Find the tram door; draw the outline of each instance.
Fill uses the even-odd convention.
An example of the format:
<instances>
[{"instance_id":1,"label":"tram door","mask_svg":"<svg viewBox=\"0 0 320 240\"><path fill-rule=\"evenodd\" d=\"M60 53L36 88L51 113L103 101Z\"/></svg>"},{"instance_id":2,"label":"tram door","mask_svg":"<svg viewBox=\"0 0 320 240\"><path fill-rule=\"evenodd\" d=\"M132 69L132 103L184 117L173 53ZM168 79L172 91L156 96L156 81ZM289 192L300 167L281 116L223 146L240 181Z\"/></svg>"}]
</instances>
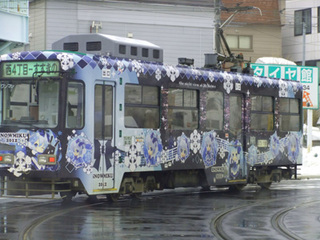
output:
<instances>
[{"instance_id":1,"label":"tram door","mask_svg":"<svg viewBox=\"0 0 320 240\"><path fill-rule=\"evenodd\" d=\"M94 110L94 134L95 156L96 161L95 168L98 170L97 179L95 179L95 188L102 189L109 189L114 187L114 164L112 156L113 151L114 147L114 132L113 134L114 126L114 86L105 84L96 84L95 87Z\"/></svg>"},{"instance_id":2,"label":"tram door","mask_svg":"<svg viewBox=\"0 0 320 240\"><path fill-rule=\"evenodd\" d=\"M243 131L242 133L244 119L242 119L242 111L244 111L243 106L243 99L242 95L230 95L230 127L229 125L230 131L230 139L233 140L237 140L241 142L242 146L244 145L244 136Z\"/></svg>"},{"instance_id":3,"label":"tram door","mask_svg":"<svg viewBox=\"0 0 320 240\"><path fill-rule=\"evenodd\" d=\"M230 162L230 175L235 179L242 179L246 178L247 172L247 167L244 158L245 158L244 154L245 150L245 142L244 123L245 112L244 109L244 97L241 95L230 95L230 116L229 121L230 132L229 132L232 148L233 153L237 156Z\"/></svg>"}]
</instances>

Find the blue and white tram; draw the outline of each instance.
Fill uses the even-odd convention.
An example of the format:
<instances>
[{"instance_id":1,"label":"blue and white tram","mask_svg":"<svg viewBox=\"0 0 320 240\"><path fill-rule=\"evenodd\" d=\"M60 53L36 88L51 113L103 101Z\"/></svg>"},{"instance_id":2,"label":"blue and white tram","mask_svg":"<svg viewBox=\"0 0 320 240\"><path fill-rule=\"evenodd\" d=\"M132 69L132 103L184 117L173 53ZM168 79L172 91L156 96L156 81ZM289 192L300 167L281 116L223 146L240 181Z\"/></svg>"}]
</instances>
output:
<instances>
[{"instance_id":1,"label":"blue and white tram","mask_svg":"<svg viewBox=\"0 0 320 240\"><path fill-rule=\"evenodd\" d=\"M194 186L220 186L241 187L248 183L256 183L268 187L272 181L279 181L284 178L290 179L295 172L296 166L302 163L302 86L297 82L251 76L242 74L180 66L169 66L162 63L162 50L156 46L143 41L121 38L99 34L66 37L52 46L59 50L23 52L2 55L0 63L0 161L1 193L11 194L25 192L27 196L44 191L60 192L62 196L70 197L78 192L90 195L106 194L113 199L121 194L137 194L158 189Z\"/></svg>"}]
</instances>

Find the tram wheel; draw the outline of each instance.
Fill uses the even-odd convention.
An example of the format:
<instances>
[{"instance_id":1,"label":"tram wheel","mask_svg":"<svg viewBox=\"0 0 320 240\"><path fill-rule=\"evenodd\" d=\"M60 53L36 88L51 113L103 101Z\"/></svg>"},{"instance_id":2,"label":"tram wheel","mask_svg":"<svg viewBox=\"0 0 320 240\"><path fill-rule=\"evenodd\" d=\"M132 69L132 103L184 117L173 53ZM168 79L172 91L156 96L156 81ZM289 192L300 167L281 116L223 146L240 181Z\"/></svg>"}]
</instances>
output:
<instances>
[{"instance_id":1,"label":"tram wheel","mask_svg":"<svg viewBox=\"0 0 320 240\"><path fill-rule=\"evenodd\" d=\"M140 199L142 195L142 193L133 193L132 192L131 197L135 199Z\"/></svg>"},{"instance_id":2,"label":"tram wheel","mask_svg":"<svg viewBox=\"0 0 320 240\"><path fill-rule=\"evenodd\" d=\"M118 193L114 193L112 194L108 194L107 197L108 201L113 202L117 202L120 196L120 194Z\"/></svg>"},{"instance_id":3,"label":"tram wheel","mask_svg":"<svg viewBox=\"0 0 320 240\"><path fill-rule=\"evenodd\" d=\"M235 185L230 185L229 188L230 191L237 192L244 190L242 189L247 185L243 184L237 184Z\"/></svg>"},{"instance_id":4,"label":"tram wheel","mask_svg":"<svg viewBox=\"0 0 320 240\"><path fill-rule=\"evenodd\" d=\"M72 199L76 194L77 193L72 191L68 191L66 192L60 192L60 196L63 200L64 202L68 202L72 201Z\"/></svg>"},{"instance_id":5,"label":"tram wheel","mask_svg":"<svg viewBox=\"0 0 320 240\"><path fill-rule=\"evenodd\" d=\"M267 182L265 183L258 183L259 186L263 189L269 189L272 183L273 182Z\"/></svg>"}]
</instances>

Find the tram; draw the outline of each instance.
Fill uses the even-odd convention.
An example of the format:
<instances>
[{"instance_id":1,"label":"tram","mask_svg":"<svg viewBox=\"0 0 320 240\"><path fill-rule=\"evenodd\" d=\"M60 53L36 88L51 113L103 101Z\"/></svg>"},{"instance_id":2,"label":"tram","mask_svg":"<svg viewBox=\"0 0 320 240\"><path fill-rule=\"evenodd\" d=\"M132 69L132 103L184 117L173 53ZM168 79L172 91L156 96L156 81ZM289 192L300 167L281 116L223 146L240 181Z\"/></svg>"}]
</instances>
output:
<instances>
[{"instance_id":1,"label":"tram","mask_svg":"<svg viewBox=\"0 0 320 240\"><path fill-rule=\"evenodd\" d=\"M238 189L249 183L256 183L266 188L274 181L292 178L296 173L296 166L302 163L302 85L298 82L260 77L205 68L196 68L183 65L171 66L163 63L163 50L158 46L143 40L130 39L101 34L69 35L54 43L53 50L20 52L2 55L0 59L0 157L1 195L20 194L24 192L27 196L48 192L53 194L60 192L61 196L69 199L77 193L84 193L92 196L104 194L114 201L122 194L137 195L149 191L181 187L200 186L207 189L212 186Z\"/></svg>"}]
</instances>

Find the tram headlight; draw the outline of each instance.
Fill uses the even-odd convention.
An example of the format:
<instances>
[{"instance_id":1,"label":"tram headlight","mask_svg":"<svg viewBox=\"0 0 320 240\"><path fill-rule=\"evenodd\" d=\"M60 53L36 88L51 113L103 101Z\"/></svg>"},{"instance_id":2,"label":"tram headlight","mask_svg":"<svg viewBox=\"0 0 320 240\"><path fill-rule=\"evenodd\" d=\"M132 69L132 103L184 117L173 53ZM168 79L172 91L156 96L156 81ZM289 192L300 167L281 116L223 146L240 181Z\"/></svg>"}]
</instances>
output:
<instances>
[{"instance_id":1,"label":"tram headlight","mask_svg":"<svg viewBox=\"0 0 320 240\"><path fill-rule=\"evenodd\" d=\"M56 157L55 155L45 154L42 154L38 155L38 163L41 165L56 165Z\"/></svg>"},{"instance_id":2,"label":"tram headlight","mask_svg":"<svg viewBox=\"0 0 320 240\"><path fill-rule=\"evenodd\" d=\"M14 162L14 155L12 154L0 154L0 164L13 164Z\"/></svg>"}]
</instances>

